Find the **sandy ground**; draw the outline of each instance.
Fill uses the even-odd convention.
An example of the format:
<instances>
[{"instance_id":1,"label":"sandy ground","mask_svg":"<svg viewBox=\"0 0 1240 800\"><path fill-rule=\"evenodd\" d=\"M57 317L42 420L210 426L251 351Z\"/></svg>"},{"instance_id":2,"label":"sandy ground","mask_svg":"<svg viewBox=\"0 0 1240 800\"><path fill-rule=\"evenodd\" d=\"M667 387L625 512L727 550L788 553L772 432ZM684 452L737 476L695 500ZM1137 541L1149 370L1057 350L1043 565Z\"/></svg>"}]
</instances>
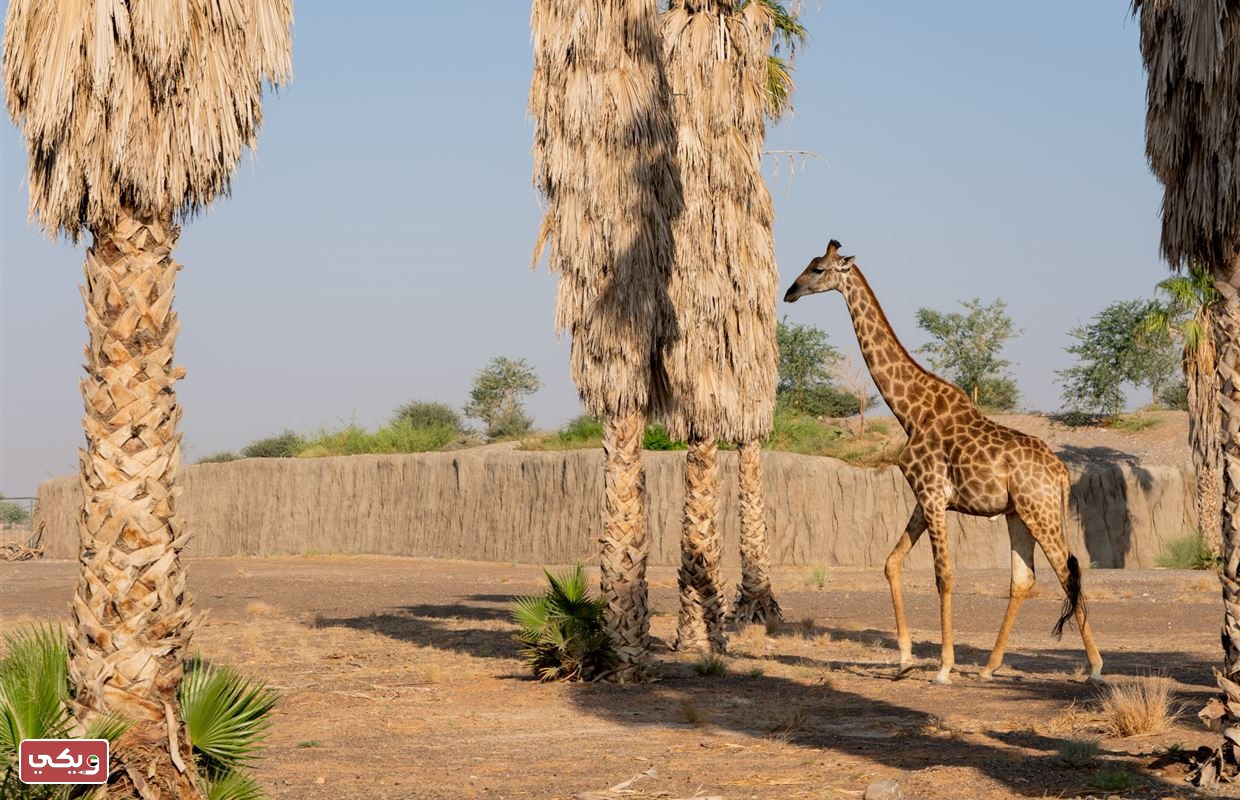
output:
<instances>
[{"instance_id":1,"label":"sandy ground","mask_svg":"<svg viewBox=\"0 0 1240 800\"><path fill-rule=\"evenodd\" d=\"M1171 731L1123 740L1105 735L1095 706L1098 690L1082 680L1083 656L1074 630L1058 643L1048 634L1060 604L1059 589L1044 581L1021 613L1004 671L990 684L977 678L1003 612L1007 587L1005 571L958 571L955 604L958 673L952 687L933 686L938 637L937 605L930 571L910 573L906 590L918 656L925 665L903 680L892 680L894 650L889 596L880 570L833 570L824 583L803 567L777 570L777 588L789 623L773 631L755 625L732 633L726 676L696 676L692 658L669 652L677 608L673 570L655 569L651 576L659 680L642 686L540 684L527 677L517 660L508 610L511 597L539 590L542 572L532 566L378 557L191 559L189 579L207 619L194 640L201 653L269 681L282 691L267 756L257 770L273 798L859 798L874 780L898 780L907 798L1106 797L1205 797L1186 786L1180 766L1158 759L1165 748L1194 748L1214 741L1194 717L1211 690L1210 666L1218 660L1218 582L1207 572L1095 570L1085 575L1092 619L1112 681L1159 671L1171 677L1185 712ZM64 619L76 569L72 562L0 563L0 630L42 619ZM1099 739L1103 752L1092 765L1074 769L1062 763L1057 747L1068 737Z\"/></svg>"}]
</instances>

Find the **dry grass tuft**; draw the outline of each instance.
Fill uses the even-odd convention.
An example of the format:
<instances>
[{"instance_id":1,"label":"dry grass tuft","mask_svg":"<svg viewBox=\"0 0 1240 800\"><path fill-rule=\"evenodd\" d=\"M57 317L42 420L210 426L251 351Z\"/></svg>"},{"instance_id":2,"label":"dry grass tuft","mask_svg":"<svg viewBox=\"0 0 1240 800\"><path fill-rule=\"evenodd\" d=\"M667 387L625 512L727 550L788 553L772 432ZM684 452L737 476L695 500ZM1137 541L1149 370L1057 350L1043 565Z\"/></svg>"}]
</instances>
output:
<instances>
[{"instance_id":1,"label":"dry grass tuft","mask_svg":"<svg viewBox=\"0 0 1240 800\"><path fill-rule=\"evenodd\" d=\"M1046 735L1055 737L1073 734L1097 722L1097 715L1077 705L1074 700L1065 710L1036 726L1036 732Z\"/></svg>"},{"instance_id":2,"label":"dry grass tuft","mask_svg":"<svg viewBox=\"0 0 1240 800\"><path fill-rule=\"evenodd\" d=\"M786 743L805 731L807 726L807 717L802 710L798 709L788 714L779 718L771 729L772 738Z\"/></svg>"},{"instance_id":3,"label":"dry grass tuft","mask_svg":"<svg viewBox=\"0 0 1240 800\"><path fill-rule=\"evenodd\" d=\"M704 724L704 717L695 700L691 698L686 698L681 701L680 708L681 716L684 722L693 725L700 725Z\"/></svg>"},{"instance_id":4,"label":"dry grass tuft","mask_svg":"<svg viewBox=\"0 0 1240 800\"><path fill-rule=\"evenodd\" d=\"M1171 680L1161 675L1151 675L1108 684L1099 701L1105 729L1114 736L1125 737L1160 733L1169 729L1179 716L1180 709L1174 698Z\"/></svg>"}]
</instances>

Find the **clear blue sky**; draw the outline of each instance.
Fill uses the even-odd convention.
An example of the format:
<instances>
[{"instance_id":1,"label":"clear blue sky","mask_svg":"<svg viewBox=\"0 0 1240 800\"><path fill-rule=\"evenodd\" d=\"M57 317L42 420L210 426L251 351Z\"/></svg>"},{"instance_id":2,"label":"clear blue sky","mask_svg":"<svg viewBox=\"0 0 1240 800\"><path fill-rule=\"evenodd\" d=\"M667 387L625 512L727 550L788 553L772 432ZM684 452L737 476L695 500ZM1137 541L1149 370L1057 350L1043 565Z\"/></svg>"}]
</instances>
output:
<instances>
[{"instance_id":1,"label":"clear blue sky","mask_svg":"<svg viewBox=\"0 0 1240 800\"><path fill-rule=\"evenodd\" d=\"M531 62L526 1L451 3L338 3L304 0L296 5L294 82L268 101L260 147L240 167L233 194L184 227L180 248L178 361L189 370L180 386L187 461L287 428L304 431L348 421L377 425L401 402L417 397L463 405L473 373L495 354L529 358L546 384L529 405L540 426L555 426L579 412L564 340L557 343L552 326L554 284L544 268L528 269L540 208L530 184L532 127L524 112ZM769 134L767 147L813 149L830 162L770 180L777 211L776 251L785 286L833 236L859 258L898 332L911 349L925 342L913 320L917 306L953 309L959 300L1003 298L1022 334L1007 350L1026 407L1050 411L1061 406L1054 370L1070 365L1067 331L1113 301L1146 295L1165 273L1157 255L1159 192L1143 157L1144 78L1128 1L842 3L806 3L811 44L797 56L797 117ZM85 334L80 296L82 248L50 242L26 222L25 151L18 131L0 124L0 492L24 496L46 477L73 472L82 439L78 385ZM823 326L840 349L857 352L842 300L834 294L780 307L790 320Z\"/></svg>"}]
</instances>

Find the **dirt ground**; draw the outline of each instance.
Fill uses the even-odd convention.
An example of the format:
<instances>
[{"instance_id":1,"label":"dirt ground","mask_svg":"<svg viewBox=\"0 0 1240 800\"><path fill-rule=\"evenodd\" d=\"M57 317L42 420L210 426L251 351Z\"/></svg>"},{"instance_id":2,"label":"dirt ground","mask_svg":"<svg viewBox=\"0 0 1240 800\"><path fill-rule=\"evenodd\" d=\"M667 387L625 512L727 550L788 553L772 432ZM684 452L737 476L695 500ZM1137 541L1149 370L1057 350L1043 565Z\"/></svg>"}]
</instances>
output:
<instances>
[{"instance_id":1,"label":"dirt ground","mask_svg":"<svg viewBox=\"0 0 1240 800\"><path fill-rule=\"evenodd\" d=\"M727 675L703 678L692 669L694 659L667 650L676 624L675 572L666 568L651 571L658 680L641 686L539 684L520 669L508 610L511 597L539 590L542 572L533 566L383 557L321 557L191 559L190 583L207 618L194 640L203 655L267 680L282 691L266 757L257 770L272 797L342 800L357 798L859 798L873 780L898 780L906 798L1109 797L1199 797L1160 753L1214 742L1194 716L1212 690L1210 667L1219 660L1217 580L1209 572L1092 570L1085 577L1092 619L1112 682L1156 672L1170 676L1185 711L1165 734L1122 739L1105 735L1095 704L1099 690L1083 680L1084 659L1074 630L1057 643L1049 634L1062 595L1044 579L1021 613L1004 671L988 684L977 677L1003 613L1008 580L1005 571L958 571L955 610L958 672L951 687L932 685L938 651L937 603L930 571L909 573L905 589L921 668L902 680L891 679L895 659L889 596L880 570L836 569L824 576L804 568L777 569L776 586L789 623L773 631L755 625L732 633ZM0 631L35 620L64 619L77 565L70 562L0 563ZM1098 738L1104 751L1091 765L1071 769L1057 754L1062 740Z\"/></svg>"}]
</instances>

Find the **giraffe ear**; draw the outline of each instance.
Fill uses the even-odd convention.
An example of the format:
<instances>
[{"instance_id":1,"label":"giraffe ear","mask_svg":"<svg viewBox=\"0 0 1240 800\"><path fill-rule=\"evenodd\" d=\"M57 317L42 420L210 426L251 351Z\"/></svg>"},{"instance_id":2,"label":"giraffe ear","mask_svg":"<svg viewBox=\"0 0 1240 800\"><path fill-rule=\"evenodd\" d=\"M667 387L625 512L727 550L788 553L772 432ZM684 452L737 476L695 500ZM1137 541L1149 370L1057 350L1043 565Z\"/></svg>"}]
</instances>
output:
<instances>
[{"instance_id":1,"label":"giraffe ear","mask_svg":"<svg viewBox=\"0 0 1240 800\"><path fill-rule=\"evenodd\" d=\"M827 257L831 257L836 254L841 246L841 244L838 240L832 239L829 243L825 255Z\"/></svg>"},{"instance_id":2,"label":"giraffe ear","mask_svg":"<svg viewBox=\"0 0 1240 800\"><path fill-rule=\"evenodd\" d=\"M843 256L839 263L839 269L844 270L850 269L854 264L855 256Z\"/></svg>"}]
</instances>

